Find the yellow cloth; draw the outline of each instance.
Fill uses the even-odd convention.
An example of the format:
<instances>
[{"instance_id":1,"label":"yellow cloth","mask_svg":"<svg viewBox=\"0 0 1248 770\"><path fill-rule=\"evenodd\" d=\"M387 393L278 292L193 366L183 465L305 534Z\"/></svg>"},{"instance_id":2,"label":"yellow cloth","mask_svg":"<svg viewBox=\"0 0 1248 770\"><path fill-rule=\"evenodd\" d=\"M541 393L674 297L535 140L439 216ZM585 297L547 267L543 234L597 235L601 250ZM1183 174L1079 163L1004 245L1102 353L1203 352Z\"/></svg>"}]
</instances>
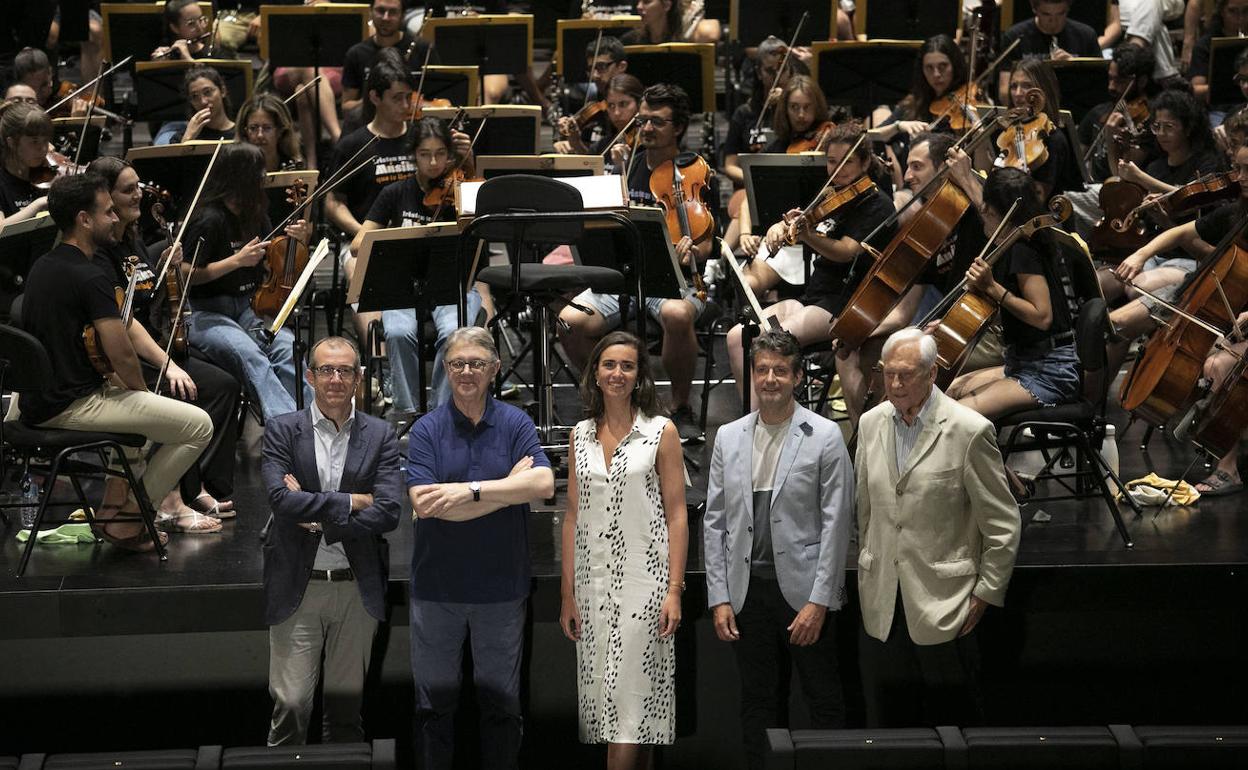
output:
<instances>
[{"instance_id":1,"label":"yellow cloth","mask_svg":"<svg viewBox=\"0 0 1248 770\"><path fill-rule=\"evenodd\" d=\"M1194 486L1185 481L1176 481L1163 478L1153 472L1143 477L1129 481L1125 484L1127 492L1141 506L1156 506L1164 503L1168 506L1189 505L1197 501L1201 496ZM1166 499L1171 489L1175 490L1168 500ZM1117 496L1121 500L1121 493Z\"/></svg>"}]
</instances>

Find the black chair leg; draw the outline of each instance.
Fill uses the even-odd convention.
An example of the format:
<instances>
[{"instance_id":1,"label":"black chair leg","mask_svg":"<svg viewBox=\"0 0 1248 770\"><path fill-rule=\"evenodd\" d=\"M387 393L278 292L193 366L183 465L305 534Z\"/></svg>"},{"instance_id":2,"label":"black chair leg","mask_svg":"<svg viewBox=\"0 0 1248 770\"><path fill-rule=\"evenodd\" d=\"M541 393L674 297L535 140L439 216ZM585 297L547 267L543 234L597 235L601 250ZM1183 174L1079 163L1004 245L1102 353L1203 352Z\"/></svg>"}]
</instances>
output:
<instances>
[{"instance_id":1,"label":"black chair leg","mask_svg":"<svg viewBox=\"0 0 1248 770\"><path fill-rule=\"evenodd\" d=\"M44 488L41 493L39 506L20 560L15 576L17 579L22 577L32 555L40 527L46 511L48 502L59 474L60 465L68 450L64 450L55 456L45 478Z\"/></svg>"},{"instance_id":2,"label":"black chair leg","mask_svg":"<svg viewBox=\"0 0 1248 770\"><path fill-rule=\"evenodd\" d=\"M713 374L714 360L714 350L715 338L713 332L709 332L707 336L707 343L704 351L705 359L703 382L700 395L700 404L699 423L702 433L706 432L707 421L711 388L711 378Z\"/></svg>"},{"instance_id":3,"label":"black chair leg","mask_svg":"<svg viewBox=\"0 0 1248 770\"><path fill-rule=\"evenodd\" d=\"M1126 548L1133 548L1133 543L1123 520L1117 503L1106 481L1106 476L1098 472L1096 476L1102 496L1113 519L1116 528ZM1086 435L1081 434L1079 438L1079 449L1085 452L1087 457L1092 458L1092 462L1102 466L1104 460L1092 447ZM1116 479L1110 470L1108 475ZM1135 508L1134 501L1131 501L1132 507ZM1106 466L1104 470L1109 471ZM1123 495L1129 499L1129 496Z\"/></svg>"}]
</instances>

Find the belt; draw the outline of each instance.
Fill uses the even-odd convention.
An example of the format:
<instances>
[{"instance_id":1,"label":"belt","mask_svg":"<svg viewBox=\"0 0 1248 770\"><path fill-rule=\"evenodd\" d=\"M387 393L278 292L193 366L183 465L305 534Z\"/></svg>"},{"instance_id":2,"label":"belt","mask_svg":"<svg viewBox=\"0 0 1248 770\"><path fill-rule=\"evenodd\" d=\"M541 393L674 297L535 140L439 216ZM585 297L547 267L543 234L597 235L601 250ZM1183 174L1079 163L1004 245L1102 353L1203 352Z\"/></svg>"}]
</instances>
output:
<instances>
[{"instance_id":1,"label":"belt","mask_svg":"<svg viewBox=\"0 0 1248 770\"><path fill-rule=\"evenodd\" d=\"M319 570L313 569L310 574L310 579L313 580L333 582L350 581L355 581L355 576L353 571L350 567L345 569L329 570Z\"/></svg>"},{"instance_id":2,"label":"belt","mask_svg":"<svg viewBox=\"0 0 1248 770\"><path fill-rule=\"evenodd\" d=\"M1060 347L1072 344L1075 336L1073 331L1067 331L1055 335L1045 340L1041 341L1022 347L1018 348L1018 352L1028 354L1046 354Z\"/></svg>"}]
</instances>

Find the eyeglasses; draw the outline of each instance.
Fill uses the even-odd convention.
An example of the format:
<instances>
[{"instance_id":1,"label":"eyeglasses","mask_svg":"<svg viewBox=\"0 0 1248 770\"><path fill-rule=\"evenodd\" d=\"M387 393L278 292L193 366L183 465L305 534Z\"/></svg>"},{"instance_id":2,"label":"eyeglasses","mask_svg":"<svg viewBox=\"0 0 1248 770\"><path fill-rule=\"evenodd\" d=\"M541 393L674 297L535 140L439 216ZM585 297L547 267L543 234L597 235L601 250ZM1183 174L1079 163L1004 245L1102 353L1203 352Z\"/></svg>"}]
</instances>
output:
<instances>
[{"instance_id":1,"label":"eyeglasses","mask_svg":"<svg viewBox=\"0 0 1248 770\"><path fill-rule=\"evenodd\" d=\"M276 126L269 124L253 124L245 127L245 131L249 134L255 134L272 133L276 131Z\"/></svg>"},{"instance_id":2,"label":"eyeglasses","mask_svg":"<svg viewBox=\"0 0 1248 770\"><path fill-rule=\"evenodd\" d=\"M446 362L447 368L453 372L460 373L468 369L475 373L478 373L484 370L494 362L480 359L468 360L461 360L458 359Z\"/></svg>"},{"instance_id":3,"label":"eyeglasses","mask_svg":"<svg viewBox=\"0 0 1248 770\"><path fill-rule=\"evenodd\" d=\"M1178 132L1181 128L1180 124L1173 122L1156 122L1156 121L1151 124L1151 131L1155 134L1166 134Z\"/></svg>"},{"instance_id":4,"label":"eyeglasses","mask_svg":"<svg viewBox=\"0 0 1248 770\"><path fill-rule=\"evenodd\" d=\"M321 365L311 369L316 375L324 379L332 379L336 376L344 380L354 379L357 373L357 368L353 366L345 366Z\"/></svg>"},{"instance_id":5,"label":"eyeglasses","mask_svg":"<svg viewBox=\"0 0 1248 770\"><path fill-rule=\"evenodd\" d=\"M656 128L662 128L673 123L673 120L655 116L645 116L637 115L637 126L645 126L647 123L652 124Z\"/></svg>"}]
</instances>

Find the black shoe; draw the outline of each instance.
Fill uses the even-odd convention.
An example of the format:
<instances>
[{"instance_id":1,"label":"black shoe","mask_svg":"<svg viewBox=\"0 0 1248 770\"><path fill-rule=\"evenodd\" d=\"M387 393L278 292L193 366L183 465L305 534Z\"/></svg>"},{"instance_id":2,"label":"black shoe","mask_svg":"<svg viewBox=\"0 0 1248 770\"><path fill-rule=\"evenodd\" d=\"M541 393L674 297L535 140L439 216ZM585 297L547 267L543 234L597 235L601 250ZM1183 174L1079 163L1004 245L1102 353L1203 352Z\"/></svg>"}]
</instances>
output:
<instances>
[{"instance_id":1,"label":"black shoe","mask_svg":"<svg viewBox=\"0 0 1248 770\"><path fill-rule=\"evenodd\" d=\"M671 418L677 428L682 444L701 441L704 436L692 409L686 405L672 412Z\"/></svg>"}]
</instances>

